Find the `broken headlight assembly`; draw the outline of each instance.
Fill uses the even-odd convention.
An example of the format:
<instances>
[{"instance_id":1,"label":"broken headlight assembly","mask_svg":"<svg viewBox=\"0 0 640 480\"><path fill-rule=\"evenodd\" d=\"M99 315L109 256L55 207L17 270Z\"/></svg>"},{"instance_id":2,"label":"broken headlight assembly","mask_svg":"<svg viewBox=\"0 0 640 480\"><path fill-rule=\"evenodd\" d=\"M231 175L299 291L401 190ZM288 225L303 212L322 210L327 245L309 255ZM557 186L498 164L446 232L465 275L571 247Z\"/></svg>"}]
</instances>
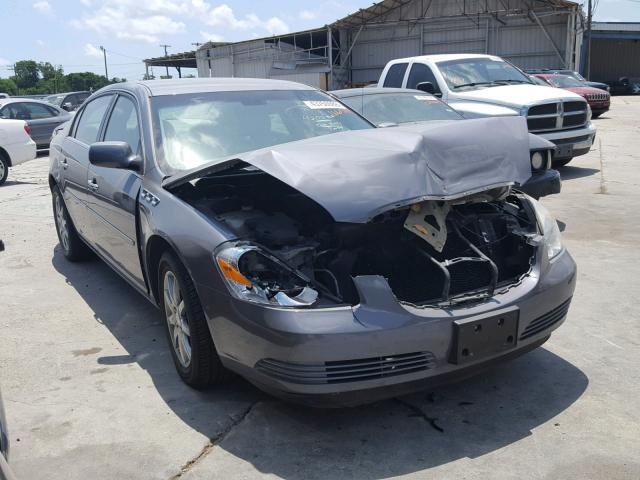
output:
<instances>
[{"instance_id":1,"label":"broken headlight assembly","mask_svg":"<svg viewBox=\"0 0 640 480\"><path fill-rule=\"evenodd\" d=\"M533 206L541 233L543 236L543 241L546 247L548 258L551 259L562 253L563 248L560 231L556 220L547 209L539 202L529 197L529 200Z\"/></svg>"},{"instance_id":2,"label":"broken headlight assembly","mask_svg":"<svg viewBox=\"0 0 640 480\"><path fill-rule=\"evenodd\" d=\"M233 244L220 250L214 255L216 264L232 295L241 300L266 305L285 307L304 307L313 305L318 298L318 291L309 286L311 282L300 273L290 267L272 255L255 245L247 244Z\"/></svg>"}]
</instances>

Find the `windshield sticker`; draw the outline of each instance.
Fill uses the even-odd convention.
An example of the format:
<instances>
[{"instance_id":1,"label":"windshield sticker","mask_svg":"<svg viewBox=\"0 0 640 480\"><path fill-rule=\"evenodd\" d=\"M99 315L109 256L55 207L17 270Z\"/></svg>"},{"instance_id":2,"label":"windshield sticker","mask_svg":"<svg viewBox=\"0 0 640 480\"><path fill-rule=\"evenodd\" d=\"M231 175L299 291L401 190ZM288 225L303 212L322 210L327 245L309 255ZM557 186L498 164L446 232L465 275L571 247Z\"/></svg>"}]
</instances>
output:
<instances>
[{"instance_id":1,"label":"windshield sticker","mask_svg":"<svg viewBox=\"0 0 640 480\"><path fill-rule=\"evenodd\" d=\"M417 99L417 100L434 102L438 102L438 101L435 97L428 95L416 95L413 97Z\"/></svg>"},{"instance_id":2,"label":"windshield sticker","mask_svg":"<svg viewBox=\"0 0 640 480\"><path fill-rule=\"evenodd\" d=\"M346 110L345 106L336 101L306 101L302 102L310 109L337 109Z\"/></svg>"}]
</instances>

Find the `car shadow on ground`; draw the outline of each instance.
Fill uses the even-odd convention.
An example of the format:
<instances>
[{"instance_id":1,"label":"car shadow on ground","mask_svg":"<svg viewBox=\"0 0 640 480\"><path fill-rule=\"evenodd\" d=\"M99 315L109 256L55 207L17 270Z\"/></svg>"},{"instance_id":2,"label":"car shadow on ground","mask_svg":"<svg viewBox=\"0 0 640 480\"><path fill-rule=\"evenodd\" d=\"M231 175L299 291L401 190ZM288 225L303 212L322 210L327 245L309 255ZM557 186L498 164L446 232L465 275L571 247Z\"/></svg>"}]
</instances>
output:
<instances>
[{"instance_id":1,"label":"car shadow on ground","mask_svg":"<svg viewBox=\"0 0 640 480\"><path fill-rule=\"evenodd\" d=\"M417 472L462 458L475 458L497 450L532 435L532 430L548 422L551 429L561 427L553 419L579 398L587 388L588 380L582 371L545 348L540 348L522 357L468 380L433 390L351 409L321 410L286 403L262 393L239 377L213 392L197 392L184 385L175 373L159 312L100 261L78 264L68 263L57 246L52 261L53 266L82 297L93 311L95 320L106 326L126 351L126 355L98 357L98 364L113 365L137 362L149 374L157 391L172 411L190 427L215 440L216 446L249 463L259 471L288 479L361 478L380 478ZM226 418L216 418L215 404L237 402L246 415L223 437L219 437L219 426ZM217 454L215 448L208 453L209 461L217 461Z\"/></svg>"},{"instance_id":2,"label":"car shadow on ground","mask_svg":"<svg viewBox=\"0 0 640 480\"><path fill-rule=\"evenodd\" d=\"M569 165L562 167L558 168L562 181L572 180L582 178L589 176L595 175L600 173L599 169L584 167L573 166L569 164Z\"/></svg>"}]
</instances>

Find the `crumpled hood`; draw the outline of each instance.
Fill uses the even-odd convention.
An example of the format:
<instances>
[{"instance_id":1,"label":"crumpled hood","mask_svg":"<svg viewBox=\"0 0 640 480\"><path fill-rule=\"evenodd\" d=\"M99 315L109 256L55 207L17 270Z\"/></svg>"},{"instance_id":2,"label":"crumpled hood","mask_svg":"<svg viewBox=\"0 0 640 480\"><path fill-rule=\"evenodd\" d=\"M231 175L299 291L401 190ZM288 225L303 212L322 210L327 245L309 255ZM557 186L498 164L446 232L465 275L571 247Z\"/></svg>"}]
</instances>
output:
<instances>
[{"instance_id":1,"label":"crumpled hood","mask_svg":"<svg viewBox=\"0 0 640 480\"><path fill-rule=\"evenodd\" d=\"M336 221L364 223L380 213L393 208L429 199L452 199L497 187L525 182L531 175L529 156L529 139L525 120L521 117L497 117L461 121L432 128L420 133L391 128L351 131L321 136L236 155L232 158L222 159L165 179L163 186L168 189L231 167L241 161L254 166L294 188L322 205Z\"/></svg>"},{"instance_id":2,"label":"crumpled hood","mask_svg":"<svg viewBox=\"0 0 640 480\"><path fill-rule=\"evenodd\" d=\"M403 130L421 133L429 129L465 120L435 120L433 121L415 122L397 125L397 126L386 128L397 128ZM528 134L529 142L529 150L553 149L555 148L555 144L535 134L530 133Z\"/></svg>"},{"instance_id":3,"label":"crumpled hood","mask_svg":"<svg viewBox=\"0 0 640 480\"><path fill-rule=\"evenodd\" d=\"M460 100L472 100L493 103L499 105L506 105L518 108L522 106L556 101L564 99L575 100L584 100L582 97L566 90L538 85L518 84L514 85L495 86L487 88L483 88L467 91L456 92L455 99Z\"/></svg>"}]
</instances>

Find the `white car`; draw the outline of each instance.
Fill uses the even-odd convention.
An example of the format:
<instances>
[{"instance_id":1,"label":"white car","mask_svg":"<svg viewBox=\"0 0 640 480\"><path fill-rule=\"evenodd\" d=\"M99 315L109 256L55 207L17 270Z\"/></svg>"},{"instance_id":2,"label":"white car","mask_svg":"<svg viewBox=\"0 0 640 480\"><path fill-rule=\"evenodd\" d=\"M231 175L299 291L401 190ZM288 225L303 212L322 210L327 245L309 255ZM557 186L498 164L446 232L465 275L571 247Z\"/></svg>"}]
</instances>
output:
<instances>
[{"instance_id":1,"label":"white car","mask_svg":"<svg viewBox=\"0 0 640 480\"><path fill-rule=\"evenodd\" d=\"M553 160L554 166L566 165L573 157L586 154L590 149L597 131L591 122L591 112L587 103L580 95L561 89L540 86L533 83L529 77L510 63L496 56L480 54L446 54L418 56L394 60L386 64L377 86L418 89L436 95L467 118L515 115L526 116L529 131L554 143L557 147Z\"/></svg>"},{"instance_id":2,"label":"white car","mask_svg":"<svg viewBox=\"0 0 640 480\"><path fill-rule=\"evenodd\" d=\"M30 127L22 120L10 120L0 119L0 186L6 181L8 174L10 168L36 158L36 145L30 136Z\"/></svg>"}]
</instances>

